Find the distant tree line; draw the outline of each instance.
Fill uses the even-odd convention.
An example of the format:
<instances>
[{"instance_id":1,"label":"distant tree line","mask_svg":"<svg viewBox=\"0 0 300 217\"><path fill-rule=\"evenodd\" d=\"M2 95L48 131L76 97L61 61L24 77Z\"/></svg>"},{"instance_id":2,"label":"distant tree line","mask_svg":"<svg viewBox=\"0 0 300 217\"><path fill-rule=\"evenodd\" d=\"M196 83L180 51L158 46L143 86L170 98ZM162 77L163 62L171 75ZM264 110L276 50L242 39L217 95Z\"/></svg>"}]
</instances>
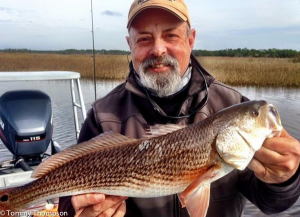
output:
<instances>
[{"instance_id":1,"label":"distant tree line","mask_svg":"<svg viewBox=\"0 0 300 217\"><path fill-rule=\"evenodd\" d=\"M243 48L240 48L236 49L228 49L211 51L205 50L193 50L193 54L197 56L215 56L242 57L262 57L291 58L295 57L300 56L300 51L293 50L289 49L274 49L276 48L270 49L259 49L261 50Z\"/></svg>"},{"instance_id":2,"label":"distant tree line","mask_svg":"<svg viewBox=\"0 0 300 217\"><path fill-rule=\"evenodd\" d=\"M94 50L90 49L75 49L57 50L39 50L21 49L14 49L8 48L10 49L6 49L0 50L0 52L5 53L38 53L57 54L92 54ZM99 50L95 50L95 54L100 54L119 55L126 55L130 53L129 51L117 50L108 50L103 49Z\"/></svg>"},{"instance_id":3,"label":"distant tree line","mask_svg":"<svg viewBox=\"0 0 300 217\"><path fill-rule=\"evenodd\" d=\"M262 57L291 58L300 56L300 51L289 49L274 49L276 48L268 49L261 49L259 50L255 49L240 48L236 49L227 49L210 51L208 50L193 50L193 54L197 56L220 56L225 57L223 56L232 57ZM81 50L75 49L57 50L51 51L53 50L41 50L19 49L10 49L6 49L0 50L0 52L17 53L42 53L65 54L92 54L94 50L90 49ZM95 50L95 54L123 55L126 55L130 53L129 51L117 50L108 50L102 49L100 50Z\"/></svg>"}]
</instances>

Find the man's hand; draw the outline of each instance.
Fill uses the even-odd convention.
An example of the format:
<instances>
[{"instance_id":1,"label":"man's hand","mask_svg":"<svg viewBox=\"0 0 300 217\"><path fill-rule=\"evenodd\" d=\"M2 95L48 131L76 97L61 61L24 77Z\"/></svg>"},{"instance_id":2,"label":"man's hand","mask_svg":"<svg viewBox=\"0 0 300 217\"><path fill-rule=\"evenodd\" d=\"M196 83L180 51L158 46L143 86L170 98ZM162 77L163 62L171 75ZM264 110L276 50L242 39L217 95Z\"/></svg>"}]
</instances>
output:
<instances>
[{"instance_id":1,"label":"man's hand","mask_svg":"<svg viewBox=\"0 0 300 217\"><path fill-rule=\"evenodd\" d=\"M72 196L71 201L76 213L75 217L86 217L84 216L93 217L123 217L125 214L126 210L126 206L125 201L128 197L110 196L102 194L98 194L94 193L96 194L85 194Z\"/></svg>"},{"instance_id":2,"label":"man's hand","mask_svg":"<svg viewBox=\"0 0 300 217\"><path fill-rule=\"evenodd\" d=\"M269 138L265 140L262 147L255 153L254 157L248 166L248 168L252 170L257 178L266 183L276 184L285 182L293 176L298 168L300 160L300 145L298 140L289 135L285 129L283 129L280 137Z\"/></svg>"}]
</instances>

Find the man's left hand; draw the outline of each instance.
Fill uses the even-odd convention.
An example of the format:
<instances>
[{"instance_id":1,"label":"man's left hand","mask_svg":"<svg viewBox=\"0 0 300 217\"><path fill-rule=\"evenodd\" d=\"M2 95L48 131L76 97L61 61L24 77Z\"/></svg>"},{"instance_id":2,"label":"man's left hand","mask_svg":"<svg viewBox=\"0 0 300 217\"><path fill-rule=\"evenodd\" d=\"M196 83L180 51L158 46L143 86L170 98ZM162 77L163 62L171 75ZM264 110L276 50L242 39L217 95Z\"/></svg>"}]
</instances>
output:
<instances>
[{"instance_id":1,"label":"man's left hand","mask_svg":"<svg viewBox=\"0 0 300 217\"><path fill-rule=\"evenodd\" d=\"M269 138L264 141L263 145L255 154L253 158L248 166L248 168L252 170L257 178L266 183L275 184L283 183L292 177L296 172L299 166L300 158L300 144L298 140L289 135L284 128L281 133L280 137Z\"/></svg>"}]
</instances>

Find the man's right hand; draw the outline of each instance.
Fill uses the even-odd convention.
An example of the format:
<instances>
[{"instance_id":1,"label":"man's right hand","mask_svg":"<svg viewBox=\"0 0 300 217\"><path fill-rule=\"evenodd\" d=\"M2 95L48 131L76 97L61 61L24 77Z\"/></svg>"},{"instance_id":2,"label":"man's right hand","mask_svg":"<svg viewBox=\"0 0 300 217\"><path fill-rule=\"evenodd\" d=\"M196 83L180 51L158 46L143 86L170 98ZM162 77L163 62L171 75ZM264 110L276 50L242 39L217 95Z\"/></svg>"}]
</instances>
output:
<instances>
[{"instance_id":1,"label":"man's right hand","mask_svg":"<svg viewBox=\"0 0 300 217\"><path fill-rule=\"evenodd\" d=\"M122 217L125 215L126 211L126 206L125 201L128 197L112 196L102 194L90 193L92 194L88 194L76 195L72 196L71 201L76 213L75 217L86 217L84 216L93 217L103 217L101 216L110 217Z\"/></svg>"}]
</instances>

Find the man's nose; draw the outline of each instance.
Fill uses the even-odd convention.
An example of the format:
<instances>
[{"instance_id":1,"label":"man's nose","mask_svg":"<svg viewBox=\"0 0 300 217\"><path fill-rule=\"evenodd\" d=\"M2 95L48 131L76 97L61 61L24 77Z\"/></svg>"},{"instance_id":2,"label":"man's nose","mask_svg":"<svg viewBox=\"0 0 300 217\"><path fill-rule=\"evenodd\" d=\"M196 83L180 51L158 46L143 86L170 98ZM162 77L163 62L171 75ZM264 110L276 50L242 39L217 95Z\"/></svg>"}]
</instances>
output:
<instances>
[{"instance_id":1,"label":"man's nose","mask_svg":"<svg viewBox=\"0 0 300 217\"><path fill-rule=\"evenodd\" d=\"M167 49L166 45L164 41L160 39L156 39L154 42L153 47L151 51L151 54L157 57L159 57L165 55L167 53Z\"/></svg>"}]
</instances>

